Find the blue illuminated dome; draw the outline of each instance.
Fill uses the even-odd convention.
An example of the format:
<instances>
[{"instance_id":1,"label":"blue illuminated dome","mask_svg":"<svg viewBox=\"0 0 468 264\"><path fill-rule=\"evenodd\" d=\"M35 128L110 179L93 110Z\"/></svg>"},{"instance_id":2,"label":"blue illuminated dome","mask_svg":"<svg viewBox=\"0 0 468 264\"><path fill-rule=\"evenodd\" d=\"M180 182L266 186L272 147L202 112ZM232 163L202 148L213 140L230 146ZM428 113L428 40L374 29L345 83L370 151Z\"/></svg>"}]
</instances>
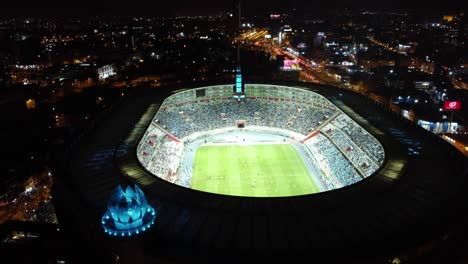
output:
<instances>
[{"instance_id":1,"label":"blue illuminated dome","mask_svg":"<svg viewBox=\"0 0 468 264\"><path fill-rule=\"evenodd\" d=\"M129 186L124 190L119 184L111 196L108 205L108 209L102 218L102 225L106 233L116 236L129 236L138 234L145 231L154 224L156 216L156 211L148 204L145 196L141 189L136 185L133 187Z\"/></svg>"}]
</instances>

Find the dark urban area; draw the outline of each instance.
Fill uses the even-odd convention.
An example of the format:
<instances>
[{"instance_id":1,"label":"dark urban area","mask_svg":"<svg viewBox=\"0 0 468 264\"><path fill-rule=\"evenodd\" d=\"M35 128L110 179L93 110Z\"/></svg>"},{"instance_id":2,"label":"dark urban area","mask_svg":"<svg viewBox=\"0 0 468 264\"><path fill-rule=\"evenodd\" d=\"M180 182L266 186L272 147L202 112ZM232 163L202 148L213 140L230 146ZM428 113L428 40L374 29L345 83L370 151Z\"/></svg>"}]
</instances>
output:
<instances>
[{"instance_id":1,"label":"dark urban area","mask_svg":"<svg viewBox=\"0 0 468 264\"><path fill-rule=\"evenodd\" d=\"M0 151L0 258L2 263L155 263L281 261L305 260L320 263L468 263L468 12L461 2L434 3L396 1L395 7L384 8L373 2L338 0L321 4L316 1L188 1L177 3L147 3L136 0L137 8L118 4L85 2L75 8L51 1L50 5L13 3L0 13L0 135L3 141Z\"/></svg>"}]
</instances>

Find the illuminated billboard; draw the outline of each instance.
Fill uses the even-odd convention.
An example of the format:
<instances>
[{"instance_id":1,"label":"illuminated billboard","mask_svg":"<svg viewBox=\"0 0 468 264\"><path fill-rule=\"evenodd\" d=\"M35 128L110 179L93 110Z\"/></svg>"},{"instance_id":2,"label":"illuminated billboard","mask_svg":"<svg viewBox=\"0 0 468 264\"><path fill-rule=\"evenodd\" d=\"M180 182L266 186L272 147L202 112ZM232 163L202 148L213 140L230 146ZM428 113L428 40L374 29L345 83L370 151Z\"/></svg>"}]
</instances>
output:
<instances>
[{"instance_id":1,"label":"illuminated billboard","mask_svg":"<svg viewBox=\"0 0 468 264\"><path fill-rule=\"evenodd\" d=\"M235 81L234 89L233 94L233 98L239 99L240 98L245 98L244 89L244 84L242 79L242 75L240 66L238 66L236 70Z\"/></svg>"},{"instance_id":2,"label":"illuminated billboard","mask_svg":"<svg viewBox=\"0 0 468 264\"><path fill-rule=\"evenodd\" d=\"M431 89L433 85L434 84L430 81L415 81L414 84L415 88L418 89L425 89L423 90Z\"/></svg>"},{"instance_id":3,"label":"illuminated billboard","mask_svg":"<svg viewBox=\"0 0 468 264\"><path fill-rule=\"evenodd\" d=\"M444 104L444 109L447 110L460 110L461 106L461 102L457 100L453 100L451 101L445 101Z\"/></svg>"},{"instance_id":4,"label":"illuminated billboard","mask_svg":"<svg viewBox=\"0 0 468 264\"><path fill-rule=\"evenodd\" d=\"M241 71L239 66L236 71L235 86L235 92L238 93L242 93L243 91L243 89L242 76Z\"/></svg>"},{"instance_id":5,"label":"illuminated billboard","mask_svg":"<svg viewBox=\"0 0 468 264\"><path fill-rule=\"evenodd\" d=\"M307 44L305 43L299 43L297 46L298 49L306 49L307 48Z\"/></svg>"},{"instance_id":6,"label":"illuminated billboard","mask_svg":"<svg viewBox=\"0 0 468 264\"><path fill-rule=\"evenodd\" d=\"M282 69L287 71L296 70L301 70L300 65L300 61L301 60L297 59L292 60L286 59L283 61L283 65Z\"/></svg>"},{"instance_id":7,"label":"illuminated billboard","mask_svg":"<svg viewBox=\"0 0 468 264\"><path fill-rule=\"evenodd\" d=\"M281 17L281 15L279 14L270 14L270 19L280 19Z\"/></svg>"}]
</instances>

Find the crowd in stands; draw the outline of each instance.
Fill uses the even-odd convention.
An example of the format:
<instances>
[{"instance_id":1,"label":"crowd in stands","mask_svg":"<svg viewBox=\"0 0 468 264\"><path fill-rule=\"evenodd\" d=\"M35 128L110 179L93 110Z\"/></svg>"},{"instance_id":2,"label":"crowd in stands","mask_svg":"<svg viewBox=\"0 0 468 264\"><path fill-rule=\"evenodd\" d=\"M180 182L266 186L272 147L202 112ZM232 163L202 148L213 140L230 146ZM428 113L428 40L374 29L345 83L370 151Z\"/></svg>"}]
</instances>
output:
<instances>
[{"instance_id":1,"label":"crowd in stands","mask_svg":"<svg viewBox=\"0 0 468 264\"><path fill-rule=\"evenodd\" d=\"M352 184L361 180L362 178L355 169L354 167L333 144L330 140L323 135L319 134L304 143L310 149L320 168L329 179L326 180L337 187L346 186ZM335 183L334 178L339 182L339 186Z\"/></svg>"},{"instance_id":2,"label":"crowd in stands","mask_svg":"<svg viewBox=\"0 0 468 264\"><path fill-rule=\"evenodd\" d=\"M159 177L171 182L179 181L177 172L183 152L183 143L174 140L167 136L166 132L155 125L152 124L140 143L138 147L138 157L142 165L152 173Z\"/></svg>"},{"instance_id":3,"label":"crowd in stands","mask_svg":"<svg viewBox=\"0 0 468 264\"><path fill-rule=\"evenodd\" d=\"M334 177L327 176L323 173L318 173L314 175L316 175L322 186L324 191L327 190L332 190L340 187L343 185ZM307 162L312 163L315 168L320 169L322 168L319 164L317 159L314 155L312 151L307 144L303 144L304 149L303 153L305 154L305 158Z\"/></svg>"},{"instance_id":4,"label":"crowd in stands","mask_svg":"<svg viewBox=\"0 0 468 264\"><path fill-rule=\"evenodd\" d=\"M138 156L141 164L146 167L148 163L149 163L152 156L151 154L152 154L155 148L164 137L165 136L165 132L163 130L156 127L152 124L145 134L138 147Z\"/></svg>"},{"instance_id":5,"label":"crowd in stands","mask_svg":"<svg viewBox=\"0 0 468 264\"><path fill-rule=\"evenodd\" d=\"M194 133L235 126L237 120L245 120L247 125L258 126L275 127L306 135L319 130L320 133L305 141L304 145L309 150L308 159L321 169L325 174L319 176L323 186L328 189L333 189L352 184L374 173L383 162L384 158L384 151L382 146L376 139L347 116L335 110L314 105L291 101L278 101L258 98L239 101L231 100L213 100L199 101L161 108L156 115L147 133L144 137L138 148L140 162L152 173L161 178L186 187L190 187L191 181L191 168L179 167L183 155L184 145L176 139L181 139Z\"/></svg>"},{"instance_id":6,"label":"crowd in stands","mask_svg":"<svg viewBox=\"0 0 468 264\"><path fill-rule=\"evenodd\" d=\"M331 124L338 128L343 132L358 146L379 166L383 163L385 157L385 153L383 148L379 141L361 127L356 124L353 120L347 116L343 114L341 114L332 121Z\"/></svg>"},{"instance_id":7,"label":"crowd in stands","mask_svg":"<svg viewBox=\"0 0 468 264\"><path fill-rule=\"evenodd\" d=\"M322 133L330 137L334 142L343 152L354 165L357 168L367 177L374 173L378 168L374 161L369 158L364 151L352 141L346 134L336 127L331 124L327 124L326 126L321 129Z\"/></svg>"},{"instance_id":8,"label":"crowd in stands","mask_svg":"<svg viewBox=\"0 0 468 264\"><path fill-rule=\"evenodd\" d=\"M187 167L188 166L183 166L181 163L179 170L180 170L177 181L177 184L185 187L189 188L191 187L191 183L192 169Z\"/></svg>"},{"instance_id":9,"label":"crowd in stands","mask_svg":"<svg viewBox=\"0 0 468 264\"><path fill-rule=\"evenodd\" d=\"M150 172L168 181L173 182L177 181L177 172L179 165L183 152L183 143L172 140L167 137L164 137L155 149L155 150L150 161L146 167Z\"/></svg>"},{"instance_id":10,"label":"crowd in stands","mask_svg":"<svg viewBox=\"0 0 468 264\"><path fill-rule=\"evenodd\" d=\"M285 129L305 135L307 135L314 130L332 116L336 111L329 109L293 102L265 100L266 99L247 99L239 102L235 100L200 102L169 108L165 110L161 110L157 113L156 118L162 126L178 138L182 138L192 134L198 132L227 127L235 126L236 120L246 120L247 125L274 127Z\"/></svg>"}]
</instances>

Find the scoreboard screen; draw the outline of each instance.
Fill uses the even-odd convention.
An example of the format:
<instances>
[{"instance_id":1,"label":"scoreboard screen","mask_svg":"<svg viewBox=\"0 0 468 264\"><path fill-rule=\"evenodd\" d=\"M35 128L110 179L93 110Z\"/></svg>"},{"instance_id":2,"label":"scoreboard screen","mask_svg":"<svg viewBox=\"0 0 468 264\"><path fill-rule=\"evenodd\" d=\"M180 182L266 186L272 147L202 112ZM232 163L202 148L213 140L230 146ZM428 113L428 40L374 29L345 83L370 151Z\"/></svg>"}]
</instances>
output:
<instances>
[{"instance_id":1,"label":"scoreboard screen","mask_svg":"<svg viewBox=\"0 0 468 264\"><path fill-rule=\"evenodd\" d=\"M235 92L238 93L243 93L243 87L242 76L240 67L238 67L236 71L236 72Z\"/></svg>"},{"instance_id":2,"label":"scoreboard screen","mask_svg":"<svg viewBox=\"0 0 468 264\"><path fill-rule=\"evenodd\" d=\"M245 98L244 89L244 84L242 79L242 75L240 66L238 66L236 70L235 80L235 84L233 88L233 98L237 98L237 99L241 98Z\"/></svg>"}]
</instances>

